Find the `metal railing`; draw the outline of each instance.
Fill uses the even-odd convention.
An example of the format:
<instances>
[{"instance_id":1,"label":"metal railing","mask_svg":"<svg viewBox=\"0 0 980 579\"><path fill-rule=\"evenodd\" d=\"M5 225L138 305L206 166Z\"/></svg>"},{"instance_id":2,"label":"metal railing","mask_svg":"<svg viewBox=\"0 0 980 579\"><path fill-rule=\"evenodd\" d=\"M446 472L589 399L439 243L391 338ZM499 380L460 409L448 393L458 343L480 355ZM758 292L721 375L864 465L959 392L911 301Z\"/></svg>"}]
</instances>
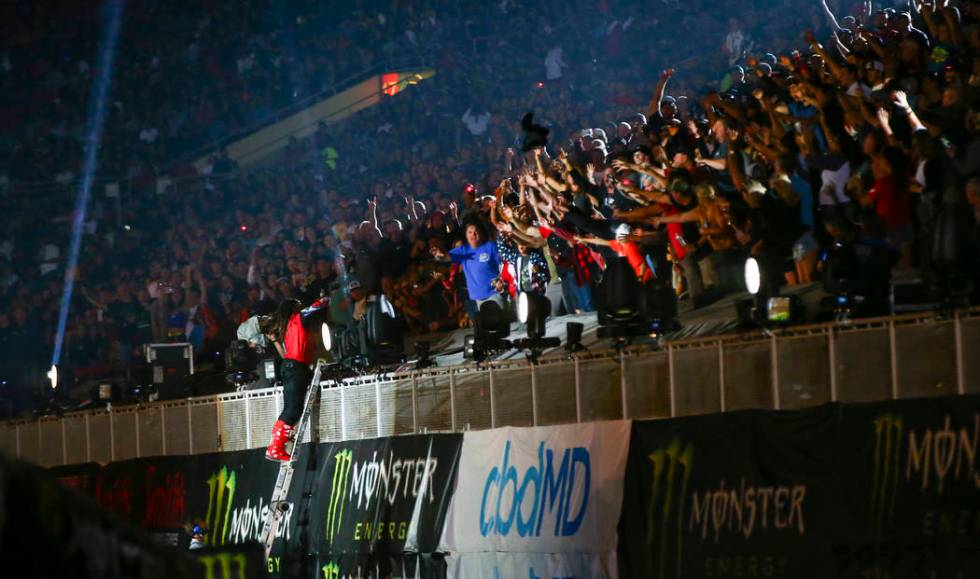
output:
<instances>
[{"instance_id":1,"label":"metal railing","mask_svg":"<svg viewBox=\"0 0 980 579\"><path fill-rule=\"evenodd\" d=\"M319 429L320 440L333 441L428 432L455 432L507 426L547 425L622 418L653 419L744 409L798 409L834 401L855 402L980 392L980 308L943 318L922 314L792 328L773 333L730 335L670 342L659 348L631 348L541 359L537 365L514 361L430 369L423 371L361 377L322 383ZM282 404L280 388L269 389L76 413L36 420L0 423L0 451L47 466L120 460L144 456L193 454L263 447Z\"/></svg>"}]
</instances>

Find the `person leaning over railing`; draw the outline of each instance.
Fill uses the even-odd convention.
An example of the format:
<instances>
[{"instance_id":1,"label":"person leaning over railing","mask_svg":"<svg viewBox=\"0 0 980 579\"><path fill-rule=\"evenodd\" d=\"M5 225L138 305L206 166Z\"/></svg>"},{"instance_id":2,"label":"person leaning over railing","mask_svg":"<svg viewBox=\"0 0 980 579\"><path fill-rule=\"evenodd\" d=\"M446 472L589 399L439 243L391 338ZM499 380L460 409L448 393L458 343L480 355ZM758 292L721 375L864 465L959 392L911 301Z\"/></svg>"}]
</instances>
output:
<instances>
[{"instance_id":1,"label":"person leaning over railing","mask_svg":"<svg viewBox=\"0 0 980 579\"><path fill-rule=\"evenodd\" d=\"M266 459L276 461L289 461L291 457L284 446L294 436L296 426L303 412L303 401L313 376L310 366L313 362L316 322L326 316L327 298L320 298L308 308L303 308L299 301L290 299L283 301L273 315L261 321L260 329L275 346L282 356L281 373L283 385L283 409L273 427L271 440L265 454Z\"/></svg>"}]
</instances>

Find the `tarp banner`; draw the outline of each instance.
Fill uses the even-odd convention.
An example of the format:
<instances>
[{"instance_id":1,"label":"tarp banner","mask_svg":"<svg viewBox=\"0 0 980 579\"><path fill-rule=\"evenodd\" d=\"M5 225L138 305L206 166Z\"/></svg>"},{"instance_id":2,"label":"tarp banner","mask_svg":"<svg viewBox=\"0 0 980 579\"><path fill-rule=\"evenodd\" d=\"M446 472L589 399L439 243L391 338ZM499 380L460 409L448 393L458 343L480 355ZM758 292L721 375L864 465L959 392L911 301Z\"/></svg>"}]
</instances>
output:
<instances>
[{"instance_id":1,"label":"tarp banner","mask_svg":"<svg viewBox=\"0 0 980 579\"><path fill-rule=\"evenodd\" d=\"M322 560L328 561L337 554L373 554L381 556L399 554L405 551L427 553L435 552L452 491L463 437L457 433L373 439L321 445L313 506L314 520L311 526Z\"/></svg>"},{"instance_id":2,"label":"tarp banner","mask_svg":"<svg viewBox=\"0 0 980 579\"><path fill-rule=\"evenodd\" d=\"M562 426L527 428L508 428L464 434L458 479L439 549L460 556L461 566L471 560L485 574L494 570L493 554L526 553L551 554L579 553L601 554L603 561L609 561L617 546L617 528L622 500L622 483L626 462L630 429L629 421L609 421ZM523 563L510 564L510 558L502 561L509 568L526 570ZM606 572L591 576L615 575L615 565ZM481 558L465 558L472 553L485 553Z\"/></svg>"},{"instance_id":3,"label":"tarp banner","mask_svg":"<svg viewBox=\"0 0 980 579\"><path fill-rule=\"evenodd\" d=\"M840 432L840 486L847 491L838 496L842 510L837 549L842 576L919 577L980 577L980 432L980 396L962 396L863 404L843 405Z\"/></svg>"},{"instance_id":4,"label":"tarp banner","mask_svg":"<svg viewBox=\"0 0 980 579\"><path fill-rule=\"evenodd\" d=\"M751 411L670 420L634 423L626 479L621 533L623 549L620 564L622 576L667 579L722 577L828 577L827 566L832 562L829 538L835 519L829 507L834 480L834 427L837 422L837 406L826 406L814 410L782 413Z\"/></svg>"}]
</instances>

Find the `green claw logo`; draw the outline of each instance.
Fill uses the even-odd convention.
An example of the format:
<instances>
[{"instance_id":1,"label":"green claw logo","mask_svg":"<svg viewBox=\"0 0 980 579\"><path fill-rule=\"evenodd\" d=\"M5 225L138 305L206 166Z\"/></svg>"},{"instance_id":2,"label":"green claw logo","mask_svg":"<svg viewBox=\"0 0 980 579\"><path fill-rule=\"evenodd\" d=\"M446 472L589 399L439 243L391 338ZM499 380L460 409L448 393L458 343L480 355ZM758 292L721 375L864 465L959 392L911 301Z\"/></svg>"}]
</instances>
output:
<instances>
[{"instance_id":1,"label":"green claw logo","mask_svg":"<svg viewBox=\"0 0 980 579\"><path fill-rule=\"evenodd\" d=\"M331 562L326 565L322 567L323 579L341 579L341 570L339 565L335 562Z\"/></svg>"},{"instance_id":2,"label":"green claw logo","mask_svg":"<svg viewBox=\"0 0 980 579\"><path fill-rule=\"evenodd\" d=\"M682 532L687 490L693 468L694 449L691 443L685 444L678 439L673 439L668 445L647 455L653 466L653 480L650 493L650 501L647 513L647 543L650 547L659 551L660 571L658 577L665 577L665 563L668 555L669 531L672 525L676 527L676 543L677 577L680 577L681 556L683 547L683 537Z\"/></svg>"},{"instance_id":3,"label":"green claw logo","mask_svg":"<svg viewBox=\"0 0 980 579\"><path fill-rule=\"evenodd\" d=\"M245 577L247 574L247 557L243 554L218 553L214 555L205 555L198 557L198 562L205 568L204 575L205 579L231 579L234 577ZM220 571L219 575L215 575L215 567L216 563ZM232 568L233 563L237 566L237 573L233 573Z\"/></svg>"},{"instance_id":4,"label":"green claw logo","mask_svg":"<svg viewBox=\"0 0 980 579\"><path fill-rule=\"evenodd\" d=\"M228 535L228 528L237 481L236 473L223 466L220 471L211 476L207 481L209 488L209 500L207 513L205 519L205 527L211 531L209 542L212 546L224 544Z\"/></svg>"},{"instance_id":5,"label":"green claw logo","mask_svg":"<svg viewBox=\"0 0 980 579\"><path fill-rule=\"evenodd\" d=\"M870 510L871 525L878 534L892 522L899 478L902 437L904 429L902 416L893 414L886 414L873 421L876 440L874 453L873 482Z\"/></svg>"},{"instance_id":6,"label":"green claw logo","mask_svg":"<svg viewBox=\"0 0 980 579\"><path fill-rule=\"evenodd\" d=\"M349 448L338 452L334 457L335 461L328 507L326 525L326 540L331 544L340 528L347 495L347 490L352 461L352 452ZM326 574L326 566L323 570ZM327 579L331 578L328 574Z\"/></svg>"}]
</instances>

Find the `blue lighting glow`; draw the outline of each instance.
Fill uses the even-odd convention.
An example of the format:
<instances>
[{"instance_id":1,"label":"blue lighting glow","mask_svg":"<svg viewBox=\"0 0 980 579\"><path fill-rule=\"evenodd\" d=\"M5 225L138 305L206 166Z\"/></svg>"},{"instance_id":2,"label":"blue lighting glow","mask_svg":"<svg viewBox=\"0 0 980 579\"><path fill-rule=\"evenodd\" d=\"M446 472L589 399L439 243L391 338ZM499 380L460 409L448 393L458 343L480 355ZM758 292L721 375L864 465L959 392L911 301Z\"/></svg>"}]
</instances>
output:
<instances>
[{"instance_id":1,"label":"blue lighting glow","mask_svg":"<svg viewBox=\"0 0 980 579\"><path fill-rule=\"evenodd\" d=\"M81 244L84 224L88 207L91 188L96 170L106 113L106 105L110 88L117 43L122 19L124 0L109 0L101 7L104 26L97 62L98 76L93 84L89 107L88 128L82 177L75 207L71 240L66 264L65 281L61 299L57 330L52 358L52 366L59 364L61 356L69 309L74 287L75 271L77 267Z\"/></svg>"}]
</instances>

